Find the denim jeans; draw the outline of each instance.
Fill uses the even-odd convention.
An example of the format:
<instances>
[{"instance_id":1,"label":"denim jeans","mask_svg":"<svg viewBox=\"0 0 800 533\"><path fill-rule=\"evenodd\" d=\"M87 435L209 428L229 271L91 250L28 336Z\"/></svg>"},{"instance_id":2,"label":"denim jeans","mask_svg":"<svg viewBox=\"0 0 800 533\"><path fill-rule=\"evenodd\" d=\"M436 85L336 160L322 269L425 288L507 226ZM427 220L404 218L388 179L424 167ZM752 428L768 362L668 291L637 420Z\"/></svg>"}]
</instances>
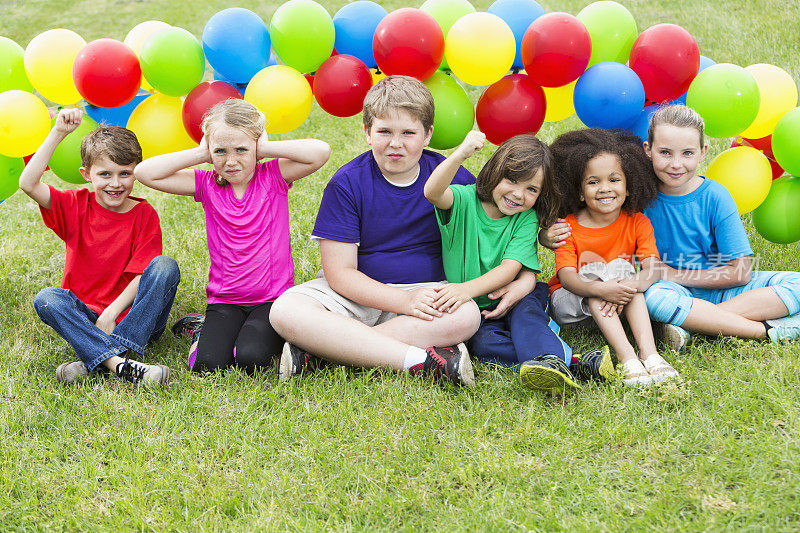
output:
<instances>
[{"instance_id":1,"label":"denim jeans","mask_svg":"<svg viewBox=\"0 0 800 533\"><path fill-rule=\"evenodd\" d=\"M472 354L485 361L508 367L516 367L524 362L546 354L556 355L569 366L572 358L572 349L557 336L560 328L549 316L547 312L549 297L548 284L538 281L534 290L521 300L501 319L481 319L480 327L470 342Z\"/></svg>"},{"instance_id":2,"label":"denim jeans","mask_svg":"<svg viewBox=\"0 0 800 533\"><path fill-rule=\"evenodd\" d=\"M105 360L116 355L120 355L130 350L142 354L148 342L157 339L165 329L180 278L179 269L174 259L164 255L154 258L142 273L135 299L128 313L116 326L110 336L94 325L99 315L83 303L69 290L57 287L48 287L39 292L34 301L34 308L43 322L51 327L71 345L88 370L93 372Z\"/></svg>"}]
</instances>

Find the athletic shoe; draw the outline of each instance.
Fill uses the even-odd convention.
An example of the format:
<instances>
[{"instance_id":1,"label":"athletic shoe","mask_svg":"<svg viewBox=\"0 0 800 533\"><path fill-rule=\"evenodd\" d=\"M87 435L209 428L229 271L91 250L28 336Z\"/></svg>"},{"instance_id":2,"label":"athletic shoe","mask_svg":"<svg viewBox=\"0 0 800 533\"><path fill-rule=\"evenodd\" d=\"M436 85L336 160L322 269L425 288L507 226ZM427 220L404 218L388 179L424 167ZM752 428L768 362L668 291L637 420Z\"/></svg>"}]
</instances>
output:
<instances>
[{"instance_id":1,"label":"athletic shoe","mask_svg":"<svg viewBox=\"0 0 800 533\"><path fill-rule=\"evenodd\" d=\"M75 362L66 363L59 365L56 370L56 376L59 382L66 384L70 384L80 379L88 377L90 373L82 361L73 361Z\"/></svg>"},{"instance_id":2,"label":"athletic shoe","mask_svg":"<svg viewBox=\"0 0 800 533\"><path fill-rule=\"evenodd\" d=\"M800 313L776 319L771 319L766 321L771 327L767 332L769 337L772 342L777 343L794 340L800 337Z\"/></svg>"},{"instance_id":3,"label":"athletic shoe","mask_svg":"<svg viewBox=\"0 0 800 533\"><path fill-rule=\"evenodd\" d=\"M199 333L203 325L205 317L203 314L195 313L188 313L177 320L171 329L172 333L176 336L194 340L196 335Z\"/></svg>"},{"instance_id":4,"label":"athletic shoe","mask_svg":"<svg viewBox=\"0 0 800 533\"><path fill-rule=\"evenodd\" d=\"M626 386L647 386L653 383L653 377L648 372L642 363L638 358L632 358L621 365L623 370L623 381Z\"/></svg>"},{"instance_id":5,"label":"athletic shoe","mask_svg":"<svg viewBox=\"0 0 800 533\"><path fill-rule=\"evenodd\" d=\"M643 361L643 365L655 382L664 381L678 377L679 373L660 355L656 353L649 356Z\"/></svg>"},{"instance_id":6,"label":"athletic shoe","mask_svg":"<svg viewBox=\"0 0 800 533\"><path fill-rule=\"evenodd\" d=\"M528 388L547 393L560 394L581 388L568 367L561 358L550 354L539 356L523 363L520 368L520 377L522 384Z\"/></svg>"},{"instance_id":7,"label":"athletic shoe","mask_svg":"<svg viewBox=\"0 0 800 533\"><path fill-rule=\"evenodd\" d=\"M168 367L163 365L150 365L144 364L126 357L124 361L117 364L116 369L117 376L132 383L148 386L164 384L168 380L170 371Z\"/></svg>"},{"instance_id":8,"label":"athletic shoe","mask_svg":"<svg viewBox=\"0 0 800 533\"><path fill-rule=\"evenodd\" d=\"M285 342L281 355L279 366L279 375L281 381L287 381L293 376L305 372L309 372L318 369L322 363L321 359L288 342Z\"/></svg>"},{"instance_id":9,"label":"athletic shoe","mask_svg":"<svg viewBox=\"0 0 800 533\"><path fill-rule=\"evenodd\" d=\"M426 349L427 356L424 362L422 372L423 374L436 376L437 378L448 379L457 385L471 387L475 386L474 374L468 351L464 343L461 343L456 346L444 347L430 347Z\"/></svg>"},{"instance_id":10,"label":"athletic shoe","mask_svg":"<svg viewBox=\"0 0 800 533\"><path fill-rule=\"evenodd\" d=\"M598 381L613 381L615 374L614 366L609 346L605 345L600 349L577 355L577 361L571 365L570 370L574 376L583 381L597 380Z\"/></svg>"},{"instance_id":11,"label":"athletic shoe","mask_svg":"<svg viewBox=\"0 0 800 533\"><path fill-rule=\"evenodd\" d=\"M662 326L662 340L670 347L677 351L681 351L687 344L690 338L690 334L684 329L678 326L668 323L664 323Z\"/></svg>"}]
</instances>

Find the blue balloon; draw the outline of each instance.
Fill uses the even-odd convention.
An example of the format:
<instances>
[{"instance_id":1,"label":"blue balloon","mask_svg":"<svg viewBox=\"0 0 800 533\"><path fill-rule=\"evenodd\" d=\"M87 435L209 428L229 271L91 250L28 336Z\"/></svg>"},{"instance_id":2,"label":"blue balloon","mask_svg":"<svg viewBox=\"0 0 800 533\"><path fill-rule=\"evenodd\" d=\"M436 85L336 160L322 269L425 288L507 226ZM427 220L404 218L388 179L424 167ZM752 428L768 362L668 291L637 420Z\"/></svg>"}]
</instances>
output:
<instances>
[{"instance_id":1,"label":"blue balloon","mask_svg":"<svg viewBox=\"0 0 800 533\"><path fill-rule=\"evenodd\" d=\"M643 85L636 73L627 66L617 62L601 62L587 69L577 82L574 90L573 99L577 116L587 127L614 128L628 128L638 117L644 106L645 96Z\"/></svg>"},{"instance_id":2,"label":"blue balloon","mask_svg":"<svg viewBox=\"0 0 800 533\"><path fill-rule=\"evenodd\" d=\"M238 83L248 82L258 72L268 65L271 43L267 25L256 13L244 8L235 7L222 10L211 17L205 25L202 36L202 45L206 58L213 69L232 81Z\"/></svg>"},{"instance_id":3,"label":"blue balloon","mask_svg":"<svg viewBox=\"0 0 800 533\"><path fill-rule=\"evenodd\" d=\"M359 0L343 6L334 16L333 20L335 31L335 38L334 47L338 53L351 55L362 61L367 67L372 68L377 67L373 51L373 39L377 26L388 13L386 9L373 1L365 0Z\"/></svg>"},{"instance_id":4,"label":"blue balloon","mask_svg":"<svg viewBox=\"0 0 800 533\"><path fill-rule=\"evenodd\" d=\"M700 62L698 72L698 74L710 66L717 63L706 56L700 55ZM687 96L688 92L686 92L678 98L669 103L672 104L677 104L686 106L687 100Z\"/></svg>"},{"instance_id":5,"label":"blue balloon","mask_svg":"<svg viewBox=\"0 0 800 533\"><path fill-rule=\"evenodd\" d=\"M131 101L124 105L114 108L102 108L87 103L85 107L85 111L89 117L93 119L99 124L115 125L123 127L126 127L129 118L135 108L145 99L151 95L147 90L140 89L137 94Z\"/></svg>"},{"instance_id":6,"label":"blue balloon","mask_svg":"<svg viewBox=\"0 0 800 533\"><path fill-rule=\"evenodd\" d=\"M222 81L227 83L237 88L244 97L244 93L249 83L236 83L225 77L219 73L213 70L213 79L217 81Z\"/></svg>"},{"instance_id":7,"label":"blue balloon","mask_svg":"<svg viewBox=\"0 0 800 533\"><path fill-rule=\"evenodd\" d=\"M531 23L539 17L546 13L545 9L535 0L497 0L488 8L487 12L493 14L504 20L512 30L516 44L516 54L512 68L523 68L521 56L521 46L524 35Z\"/></svg>"},{"instance_id":8,"label":"blue balloon","mask_svg":"<svg viewBox=\"0 0 800 533\"><path fill-rule=\"evenodd\" d=\"M653 104L651 105L645 106L636 119L634 123L627 128L628 129L640 137L643 142L648 140L648 130L651 118L658 109L669 104Z\"/></svg>"}]
</instances>

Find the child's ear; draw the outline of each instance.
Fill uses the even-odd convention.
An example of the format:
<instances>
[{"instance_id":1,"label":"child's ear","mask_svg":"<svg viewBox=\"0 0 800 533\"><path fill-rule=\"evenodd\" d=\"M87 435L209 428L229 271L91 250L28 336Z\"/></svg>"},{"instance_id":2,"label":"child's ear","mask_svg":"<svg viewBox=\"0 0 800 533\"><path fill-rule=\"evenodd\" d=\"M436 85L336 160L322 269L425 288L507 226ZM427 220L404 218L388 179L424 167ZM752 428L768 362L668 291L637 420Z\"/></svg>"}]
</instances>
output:
<instances>
[{"instance_id":1,"label":"child's ear","mask_svg":"<svg viewBox=\"0 0 800 533\"><path fill-rule=\"evenodd\" d=\"M367 144L371 146L371 141L370 128L365 124L363 125L364 129L364 132Z\"/></svg>"},{"instance_id":2,"label":"child's ear","mask_svg":"<svg viewBox=\"0 0 800 533\"><path fill-rule=\"evenodd\" d=\"M434 127L432 124L426 134L424 146L428 146L430 141L432 137Z\"/></svg>"},{"instance_id":3,"label":"child's ear","mask_svg":"<svg viewBox=\"0 0 800 533\"><path fill-rule=\"evenodd\" d=\"M88 182L91 183L91 176L89 170L84 167L79 167L79 171L84 179Z\"/></svg>"},{"instance_id":4,"label":"child's ear","mask_svg":"<svg viewBox=\"0 0 800 533\"><path fill-rule=\"evenodd\" d=\"M702 148L701 149L700 156L700 160L698 161L702 161L705 157L707 153L709 146L708 144L704 144Z\"/></svg>"},{"instance_id":5,"label":"child's ear","mask_svg":"<svg viewBox=\"0 0 800 533\"><path fill-rule=\"evenodd\" d=\"M646 154L648 158L652 160L651 153L651 149L649 143L646 141L643 142L643 147Z\"/></svg>"}]
</instances>

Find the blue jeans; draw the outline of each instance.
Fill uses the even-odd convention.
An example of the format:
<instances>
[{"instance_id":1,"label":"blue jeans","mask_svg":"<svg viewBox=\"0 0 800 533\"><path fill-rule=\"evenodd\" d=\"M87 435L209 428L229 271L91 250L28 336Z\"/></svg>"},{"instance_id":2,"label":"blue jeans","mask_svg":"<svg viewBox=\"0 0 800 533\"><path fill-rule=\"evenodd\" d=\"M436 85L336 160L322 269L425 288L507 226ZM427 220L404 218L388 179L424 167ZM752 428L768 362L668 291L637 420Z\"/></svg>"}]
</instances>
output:
<instances>
[{"instance_id":1,"label":"blue jeans","mask_svg":"<svg viewBox=\"0 0 800 533\"><path fill-rule=\"evenodd\" d=\"M516 367L522 363L542 355L554 354L570 366L572 355L572 349L562 341L558 335L560 328L549 316L547 312L549 297L548 284L539 281L533 291L521 300L501 319L481 319L480 327L470 341L472 354L485 361L508 367Z\"/></svg>"},{"instance_id":2,"label":"blue jeans","mask_svg":"<svg viewBox=\"0 0 800 533\"><path fill-rule=\"evenodd\" d=\"M105 359L132 350L142 355L148 342L157 339L165 329L180 278L179 268L174 259L163 255L154 258L142 273L135 299L127 315L117 325L110 336L94 325L99 315L83 303L69 290L57 287L49 287L40 291L35 298L34 307L41 320L52 328L71 345L88 370L93 372Z\"/></svg>"}]
</instances>

